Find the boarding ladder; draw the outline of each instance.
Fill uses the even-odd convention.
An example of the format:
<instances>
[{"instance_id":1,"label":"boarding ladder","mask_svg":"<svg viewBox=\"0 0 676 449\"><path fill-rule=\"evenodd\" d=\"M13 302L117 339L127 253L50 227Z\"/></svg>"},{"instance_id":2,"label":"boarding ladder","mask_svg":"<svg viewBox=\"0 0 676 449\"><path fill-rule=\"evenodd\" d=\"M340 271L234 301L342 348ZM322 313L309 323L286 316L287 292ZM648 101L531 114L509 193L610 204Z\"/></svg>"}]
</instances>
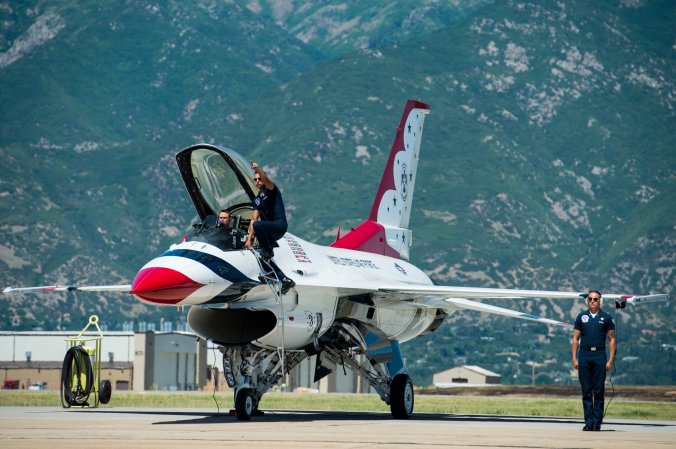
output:
<instances>
[{"instance_id":1,"label":"boarding ladder","mask_svg":"<svg viewBox=\"0 0 676 449\"><path fill-rule=\"evenodd\" d=\"M277 340L277 352L281 365L281 379L283 380L286 374L285 369L285 338L284 333L285 319L282 287L282 280L279 276L278 271L272 267L272 258L269 263L263 260L260 252L255 249L251 249L255 256L259 266L259 280L266 283L275 296L275 301L277 308L277 320L281 335L281 344L279 337ZM265 267L269 267L269 272Z\"/></svg>"}]
</instances>

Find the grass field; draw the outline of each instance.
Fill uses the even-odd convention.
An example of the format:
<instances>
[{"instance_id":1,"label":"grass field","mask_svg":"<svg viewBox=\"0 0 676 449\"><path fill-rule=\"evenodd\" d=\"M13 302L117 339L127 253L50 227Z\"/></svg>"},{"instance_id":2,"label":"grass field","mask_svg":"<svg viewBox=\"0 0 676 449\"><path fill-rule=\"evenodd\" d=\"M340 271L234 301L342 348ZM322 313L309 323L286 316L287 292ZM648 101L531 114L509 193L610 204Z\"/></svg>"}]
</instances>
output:
<instances>
[{"instance_id":1,"label":"grass field","mask_svg":"<svg viewBox=\"0 0 676 449\"><path fill-rule=\"evenodd\" d=\"M415 411L421 413L432 413L508 415L575 417L582 415L581 399L557 398L476 397L441 396L417 395L415 399ZM320 394L274 393L266 393L260 405L260 409L310 410L378 411L389 412L389 407L375 394ZM232 398L229 393L185 392L114 392L110 403L100 407L195 408L216 408L227 409L232 408ZM613 400L607 410L607 418L614 418L676 421L676 402L649 402ZM59 393L55 391L0 391L0 406L60 406Z\"/></svg>"}]
</instances>

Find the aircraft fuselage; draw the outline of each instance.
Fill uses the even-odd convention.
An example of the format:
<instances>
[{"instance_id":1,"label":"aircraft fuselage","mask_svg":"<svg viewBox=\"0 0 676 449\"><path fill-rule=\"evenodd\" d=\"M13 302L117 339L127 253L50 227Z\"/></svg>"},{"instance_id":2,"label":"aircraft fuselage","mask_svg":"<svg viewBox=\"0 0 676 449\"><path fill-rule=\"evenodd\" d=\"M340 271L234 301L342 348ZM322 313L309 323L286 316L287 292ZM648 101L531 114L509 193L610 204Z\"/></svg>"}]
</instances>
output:
<instances>
[{"instance_id":1,"label":"aircraft fuselage","mask_svg":"<svg viewBox=\"0 0 676 449\"><path fill-rule=\"evenodd\" d=\"M133 294L141 301L155 305L195 306L202 309L189 313L189 324L198 335L224 344L239 345L250 343L262 347L283 347L290 350L302 348L320 338L336 320L360 323L379 331L392 340L406 341L428 330L437 315L436 308L422 309L399 299L381 299L376 305L369 293L378 285L433 285L426 273L406 261L371 253L316 245L287 233L274 251L276 264L297 285L284 295L259 278L263 268L256 252L248 249L223 250L214 245L200 241L187 241L171 246L169 250L147 263L137 274L132 287ZM361 286L365 294L358 294Z\"/></svg>"}]
</instances>

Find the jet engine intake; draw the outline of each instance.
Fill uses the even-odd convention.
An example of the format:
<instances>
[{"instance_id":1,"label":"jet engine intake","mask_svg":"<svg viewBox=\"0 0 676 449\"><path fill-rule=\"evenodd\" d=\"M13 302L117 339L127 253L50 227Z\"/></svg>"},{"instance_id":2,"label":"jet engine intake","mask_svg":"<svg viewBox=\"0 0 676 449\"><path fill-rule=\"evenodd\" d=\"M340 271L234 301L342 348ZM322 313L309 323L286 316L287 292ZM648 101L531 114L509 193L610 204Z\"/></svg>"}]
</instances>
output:
<instances>
[{"instance_id":1,"label":"jet engine intake","mask_svg":"<svg viewBox=\"0 0 676 449\"><path fill-rule=\"evenodd\" d=\"M270 333L277 324L277 319L274 313L265 309L256 311L245 309L213 309L198 307L192 307L188 314L188 323L195 333L203 338L211 340L218 344L228 346L243 345L248 344Z\"/></svg>"}]
</instances>

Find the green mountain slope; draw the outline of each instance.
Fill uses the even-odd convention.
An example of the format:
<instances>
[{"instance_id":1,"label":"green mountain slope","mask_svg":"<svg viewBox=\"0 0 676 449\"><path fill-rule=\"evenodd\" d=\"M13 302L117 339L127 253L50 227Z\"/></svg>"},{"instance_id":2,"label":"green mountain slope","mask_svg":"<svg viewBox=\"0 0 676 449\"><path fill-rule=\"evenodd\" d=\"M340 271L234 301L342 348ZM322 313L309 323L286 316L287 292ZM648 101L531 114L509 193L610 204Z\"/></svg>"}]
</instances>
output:
<instances>
[{"instance_id":1,"label":"green mountain slope","mask_svg":"<svg viewBox=\"0 0 676 449\"><path fill-rule=\"evenodd\" d=\"M102 3L93 1L52 3L37 1L2 12L6 21L5 57L2 65L2 83L12 89L3 89L0 99L5 106L0 127L1 143L15 142L34 143L48 136L53 144L73 143L79 140L108 143L128 139L158 140L170 129L184 129L197 122L197 129L206 128L215 118L228 117L230 104L251 98L251 92L263 91L295 77L306 67L322 58L320 54L280 29L268 20L254 15L246 8L224 3L170 1L158 6L150 2ZM14 61L7 54L21 56Z\"/></svg>"},{"instance_id":2,"label":"green mountain slope","mask_svg":"<svg viewBox=\"0 0 676 449\"><path fill-rule=\"evenodd\" d=\"M338 56L357 49L376 48L410 39L414 37L428 34L438 29L448 26L494 0L465 0L461 2L444 2L409 0L402 0L395 2L384 0L375 0L364 2L351 0L342 2L323 0L309 2L301 0L280 1L274 0L252 0L247 2L247 6L251 11L274 19L277 24L300 40L331 56Z\"/></svg>"},{"instance_id":3,"label":"green mountain slope","mask_svg":"<svg viewBox=\"0 0 676 449\"><path fill-rule=\"evenodd\" d=\"M4 28L0 72L2 116L0 123L0 150L3 172L0 202L3 219L1 257L8 270L2 272L3 283L80 282L111 283L128 282L145 261L184 233L194 213L180 183L172 156L178 146L194 142L215 120L238 121L230 105L246 101L296 76L323 57L269 21L240 6L207 2L191 3L172 1L159 5L148 2L111 3L34 1L0 9ZM18 323L19 328L52 327L52 306L39 301L27 310L20 300L12 299L2 324ZM95 298L67 299L59 310L68 317L62 325L79 322L91 311L106 311L105 294ZM168 311L128 305L128 299L112 298L110 326L119 327L123 318L143 316L157 320Z\"/></svg>"}]
</instances>

